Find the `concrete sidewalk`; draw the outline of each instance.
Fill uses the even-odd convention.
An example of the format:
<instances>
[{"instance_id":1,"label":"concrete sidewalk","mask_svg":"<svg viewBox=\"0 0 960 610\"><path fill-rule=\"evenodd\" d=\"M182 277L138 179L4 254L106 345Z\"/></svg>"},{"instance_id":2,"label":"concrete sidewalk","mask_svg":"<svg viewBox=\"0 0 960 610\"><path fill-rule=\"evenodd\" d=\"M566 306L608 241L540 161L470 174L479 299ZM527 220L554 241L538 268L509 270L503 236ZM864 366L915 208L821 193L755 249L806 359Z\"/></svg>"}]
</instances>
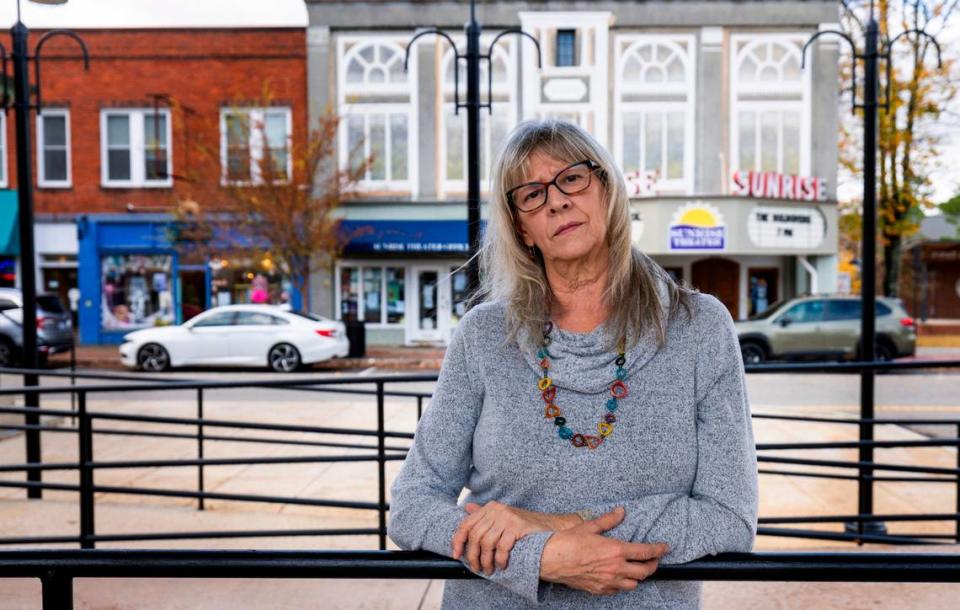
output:
<instances>
[{"instance_id":1,"label":"concrete sidewalk","mask_svg":"<svg viewBox=\"0 0 960 610\"><path fill-rule=\"evenodd\" d=\"M75 585L76 609L149 609L439 608L442 583L436 581L116 580L81 579ZM96 529L101 534L168 532L376 527L376 514L372 511L244 502L209 501L203 512L189 499L99 493L96 501ZM705 587L705 608L953 608L960 590L960 585L761 583L708 583ZM376 501L376 465L372 463L333 463L206 467L207 491ZM239 390L220 392L205 399L206 418L374 429L376 417L373 400L353 398L325 398L318 404L316 394L284 392L268 405L237 399ZM761 476L761 516L855 514L856 482L765 474ZM22 490L0 487L0 537L74 535L78 530L78 509L74 493L47 491L42 501L27 501ZM105 543L100 548L376 549L376 537L289 537ZM875 495L875 513L952 512L955 508L954 485L914 483L877 483ZM194 440L161 438L142 439L102 434L96 436L94 458L99 461L194 458L197 446ZM98 470L96 484L187 490L196 489L196 467ZM756 442L805 442L855 439L856 427L759 419L755 421ZM119 395L91 396L90 411L190 417L196 414L190 392L170 391L166 400L132 402ZM334 448L248 444L235 440L206 443L206 457L331 455L357 452ZM877 449L876 461L955 468L958 453L952 448ZM856 547L847 543L760 537L756 550L903 551L903 547ZM0 580L0 610L40 608L39 584L28 580ZM75 462L78 451L75 434L44 434L44 462ZM410 404L387 402L386 425L390 430L414 430L416 413ZM953 522L888 523L891 533L954 533ZM0 464L21 463L25 452L22 434L0 440ZM855 407L783 408L779 414L837 417L856 415ZM902 427L884 426L877 430L877 439L919 439L925 437ZM821 450L816 458L855 460L854 450ZM76 472L49 471L45 481L77 483ZM305 434L269 432L270 437L306 441ZM97 429L134 427L125 423L100 420ZM337 442L372 443L365 437L327 437ZM139 425L139 429L178 431L173 425ZM925 552L958 552L957 546L914 549ZM400 467L399 461L387 463L387 478L391 481ZM45 407L64 407L69 403L62 398L46 400ZM207 430L236 439L253 433ZM839 524L809 526L813 529L840 531ZM783 451L776 455L811 457L809 453ZM793 467L767 464L760 468L783 471ZM4 474L4 479L23 480L16 475ZM69 425L70 421L54 421L50 424Z\"/></svg>"}]
</instances>

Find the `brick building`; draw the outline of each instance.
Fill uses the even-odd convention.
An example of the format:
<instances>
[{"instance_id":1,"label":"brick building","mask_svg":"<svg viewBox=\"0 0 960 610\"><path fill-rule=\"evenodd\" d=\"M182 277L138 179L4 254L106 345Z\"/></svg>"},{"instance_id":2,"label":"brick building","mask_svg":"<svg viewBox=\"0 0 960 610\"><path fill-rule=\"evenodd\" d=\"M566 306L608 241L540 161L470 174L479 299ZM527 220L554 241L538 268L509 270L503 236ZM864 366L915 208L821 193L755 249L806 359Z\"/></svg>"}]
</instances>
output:
<instances>
[{"instance_id":1,"label":"brick building","mask_svg":"<svg viewBox=\"0 0 960 610\"><path fill-rule=\"evenodd\" d=\"M291 293L277 270L252 260L194 260L177 252L169 242L172 206L199 190L190 181L206 182L214 193L225 180L255 180L256 161L263 146L287 148L307 134L305 34L304 26L252 27L249 23L239 26L76 29L90 51L90 70L84 73L77 44L67 39L53 40L43 48L42 81L43 113L33 121L38 290L59 292L66 303L73 295L83 343L117 342L127 330L148 325L179 322L213 304L245 301L254 275L266 276L274 299ZM16 190L15 137L12 114L0 117L0 188ZM250 126L262 121L266 128L266 144ZM12 246L0 265L14 268ZM17 211L8 202L1 210L8 215ZM33 45L44 30L31 31ZM2 40L9 50L9 35Z\"/></svg>"}]
</instances>

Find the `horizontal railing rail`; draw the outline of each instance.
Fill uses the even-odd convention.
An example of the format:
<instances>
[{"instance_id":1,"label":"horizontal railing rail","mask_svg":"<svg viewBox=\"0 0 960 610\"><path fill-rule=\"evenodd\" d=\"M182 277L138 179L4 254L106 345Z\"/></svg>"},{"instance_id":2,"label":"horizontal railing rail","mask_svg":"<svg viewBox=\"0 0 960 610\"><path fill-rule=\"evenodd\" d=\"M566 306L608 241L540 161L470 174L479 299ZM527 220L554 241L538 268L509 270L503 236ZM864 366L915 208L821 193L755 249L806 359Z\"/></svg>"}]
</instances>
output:
<instances>
[{"instance_id":1,"label":"horizontal railing rail","mask_svg":"<svg viewBox=\"0 0 960 610\"><path fill-rule=\"evenodd\" d=\"M23 551L0 551L0 578L35 578L41 580L42 610L73 610L73 579L93 578L316 579L478 579L461 562L424 552L384 551L323 551L75 550ZM650 579L654 581L739 581L960 583L960 555L924 553L764 553L721 554L678 565L660 565Z\"/></svg>"}]
</instances>

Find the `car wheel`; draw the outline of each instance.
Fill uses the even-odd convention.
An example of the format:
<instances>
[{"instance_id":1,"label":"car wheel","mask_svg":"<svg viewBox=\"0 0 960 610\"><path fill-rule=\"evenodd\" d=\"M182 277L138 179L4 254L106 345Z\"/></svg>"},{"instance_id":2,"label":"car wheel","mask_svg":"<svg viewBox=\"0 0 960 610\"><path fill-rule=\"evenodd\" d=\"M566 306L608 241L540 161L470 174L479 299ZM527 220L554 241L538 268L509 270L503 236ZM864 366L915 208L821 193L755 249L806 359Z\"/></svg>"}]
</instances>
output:
<instances>
[{"instance_id":1,"label":"car wheel","mask_svg":"<svg viewBox=\"0 0 960 610\"><path fill-rule=\"evenodd\" d=\"M170 359L167 350L161 345L154 343L149 343L140 348L137 355L137 365L140 370L151 372L160 372L170 369Z\"/></svg>"},{"instance_id":2,"label":"car wheel","mask_svg":"<svg viewBox=\"0 0 960 610\"><path fill-rule=\"evenodd\" d=\"M301 364L301 358L297 349L293 346L287 343L283 343L272 347L268 354L268 364L273 371L280 372L293 372L300 368Z\"/></svg>"},{"instance_id":3,"label":"car wheel","mask_svg":"<svg viewBox=\"0 0 960 610\"><path fill-rule=\"evenodd\" d=\"M754 342L746 342L741 345L741 351L743 363L746 365L751 365L762 364L767 358L766 352L762 345Z\"/></svg>"},{"instance_id":4,"label":"car wheel","mask_svg":"<svg viewBox=\"0 0 960 610\"><path fill-rule=\"evenodd\" d=\"M889 345L883 342L878 342L875 347L875 360L879 362L887 362L893 360L894 355Z\"/></svg>"},{"instance_id":5,"label":"car wheel","mask_svg":"<svg viewBox=\"0 0 960 610\"><path fill-rule=\"evenodd\" d=\"M0 367L15 367L18 363L16 347L11 340L4 338L0 340Z\"/></svg>"}]
</instances>

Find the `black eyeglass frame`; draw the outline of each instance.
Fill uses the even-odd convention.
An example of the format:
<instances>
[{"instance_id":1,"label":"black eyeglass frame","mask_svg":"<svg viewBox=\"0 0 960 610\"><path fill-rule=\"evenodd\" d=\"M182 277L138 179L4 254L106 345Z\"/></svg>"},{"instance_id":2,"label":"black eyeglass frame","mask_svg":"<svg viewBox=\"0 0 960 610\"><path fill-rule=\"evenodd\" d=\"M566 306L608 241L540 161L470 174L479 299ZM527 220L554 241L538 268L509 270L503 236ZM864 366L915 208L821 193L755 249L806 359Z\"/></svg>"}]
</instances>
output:
<instances>
[{"instance_id":1,"label":"black eyeglass frame","mask_svg":"<svg viewBox=\"0 0 960 610\"><path fill-rule=\"evenodd\" d=\"M551 185L556 187L561 193L568 195L578 194L590 187L592 174L597 170L601 169L601 166L594 161L586 158L585 160L574 163L565 168L556 174L550 182L530 182L519 185L507 191L506 196L508 202L512 208L518 212L525 213L533 213L540 210L547 203L548 197L548 190ZM571 169L581 165L586 165L589 169L587 185L581 189L571 193L564 190L557 181L560 176ZM519 189L534 185L542 186L544 190L543 202L536 207L528 210L520 209L515 203L513 195Z\"/></svg>"}]
</instances>

